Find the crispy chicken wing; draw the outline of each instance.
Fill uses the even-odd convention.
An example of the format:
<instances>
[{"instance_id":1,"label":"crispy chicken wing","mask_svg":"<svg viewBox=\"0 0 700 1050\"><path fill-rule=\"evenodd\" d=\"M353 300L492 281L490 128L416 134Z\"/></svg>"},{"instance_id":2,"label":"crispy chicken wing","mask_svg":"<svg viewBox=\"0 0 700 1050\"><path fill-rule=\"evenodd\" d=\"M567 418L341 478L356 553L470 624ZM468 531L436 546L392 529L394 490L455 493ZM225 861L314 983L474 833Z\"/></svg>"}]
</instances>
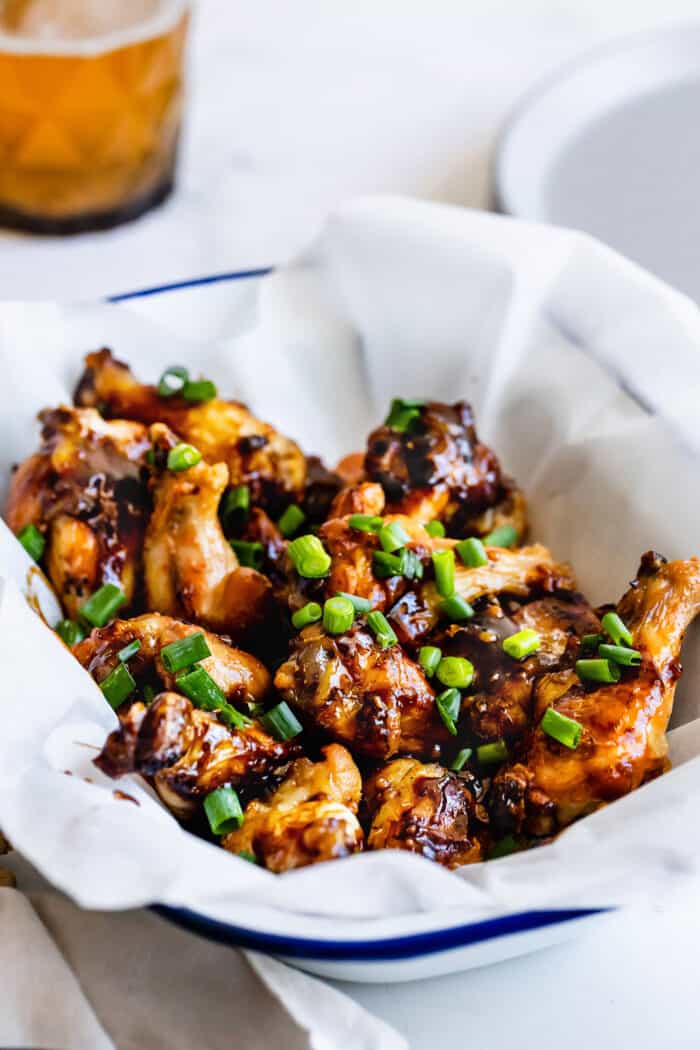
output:
<instances>
[{"instance_id":1,"label":"crispy chicken wing","mask_svg":"<svg viewBox=\"0 0 700 1050\"><path fill-rule=\"evenodd\" d=\"M363 833L356 816L362 789L360 773L349 752L339 744L331 744L323 749L324 758L316 763L305 757L297 759L280 785L268 800L253 800L246 806L243 827L223 837L222 846L233 853L247 852L268 869L277 873L319 862L345 856L362 849Z\"/></svg>"},{"instance_id":2,"label":"crispy chicken wing","mask_svg":"<svg viewBox=\"0 0 700 1050\"><path fill-rule=\"evenodd\" d=\"M126 620L114 620L104 628L96 629L73 649L74 655L99 684L118 664L118 652L134 641L140 642L140 648L129 660L129 669L139 685L143 682L168 690L177 688L175 676L164 667L160 654L163 647L192 634L203 633L212 655L200 663L232 703L255 703L264 699L270 688L270 674L262 663L253 656L228 644L216 635L168 616L152 613Z\"/></svg>"},{"instance_id":3,"label":"crispy chicken wing","mask_svg":"<svg viewBox=\"0 0 700 1050\"><path fill-rule=\"evenodd\" d=\"M401 512L424 522L434 519L446 521L450 535L473 535L480 524L480 517L487 509L500 505L500 520L503 524L510 508L510 521L523 536L526 526L524 500L519 493L516 500L513 483L503 477L495 453L478 439L471 407L463 401L450 405L428 401L414 410L414 418L400 431L385 423L369 435L364 467L367 479L380 483L386 495L389 512ZM489 531L492 519L485 519L480 525Z\"/></svg>"},{"instance_id":4,"label":"crispy chicken wing","mask_svg":"<svg viewBox=\"0 0 700 1050\"><path fill-rule=\"evenodd\" d=\"M196 621L215 631L225 633L236 639L243 639L259 626L271 612L272 589L266 577L253 569L239 566L238 560L224 535L218 515L219 500L228 483L228 469L224 463L210 464L203 460L186 470L175 473L164 468L168 450L177 444L177 437L164 424L155 424L149 430L155 453L153 488L153 511L146 534L144 552L145 591L147 608L151 610Z\"/></svg>"},{"instance_id":5,"label":"crispy chicken wing","mask_svg":"<svg viewBox=\"0 0 700 1050\"><path fill-rule=\"evenodd\" d=\"M366 803L372 820L366 843L369 849L397 848L417 853L451 868L481 860L488 819L482 800L483 789L479 780L471 773L455 773L435 764L423 764L414 758L399 758L376 771L365 784Z\"/></svg>"},{"instance_id":6,"label":"crispy chicken wing","mask_svg":"<svg viewBox=\"0 0 700 1050\"><path fill-rule=\"evenodd\" d=\"M581 682L572 668L545 675L536 683L534 727L526 739L516 763L501 771L495 779L491 809L494 822L500 830L525 830L534 835L547 835L635 788L667 767L666 729L681 668L677 658L685 629L700 609L700 558L668 563L650 551L642 559L638 576L619 604L618 613L631 631L634 647L641 652L641 667L629 669L618 683L591 688ZM539 723L549 706L582 725L582 738L576 750L567 748L544 733Z\"/></svg>"},{"instance_id":7,"label":"crispy chicken wing","mask_svg":"<svg viewBox=\"0 0 700 1050\"><path fill-rule=\"evenodd\" d=\"M470 691L464 695L460 717L460 732L483 742L504 739L511 745L525 733L531 722L533 689L536 679L545 671L564 664L573 665L580 638L585 634L597 632L601 627L598 618L581 594L574 593L566 598L549 597L529 602L506 616L499 602L491 601L473 620L461 625L451 625L430 639L441 648L443 656L458 656L468 659L476 669ZM536 630L541 638L537 653L522 661L515 660L503 650L503 640L519 631L527 628Z\"/></svg>"},{"instance_id":8,"label":"crispy chicken wing","mask_svg":"<svg viewBox=\"0 0 700 1050\"><path fill-rule=\"evenodd\" d=\"M308 723L351 747L357 753L383 759L397 753L414 753L422 755L439 755L441 744L449 738L436 710L433 690L419 666L397 644L383 650L360 620L346 634L331 636L318 624L305 628L296 638L290 658L278 669L274 685Z\"/></svg>"},{"instance_id":9,"label":"crispy chicken wing","mask_svg":"<svg viewBox=\"0 0 700 1050\"><path fill-rule=\"evenodd\" d=\"M137 772L152 778L159 795L171 811L181 819L189 819L196 810L196 804L212 791L224 785L237 785L254 777L263 777L299 752L299 745L293 741L281 742L269 735L256 720L244 728L229 728L215 714L195 708L187 698L173 692L162 692L148 707L137 701L124 715L119 729L110 734L95 764L107 775L116 778L130 772Z\"/></svg>"},{"instance_id":10,"label":"crispy chicken wing","mask_svg":"<svg viewBox=\"0 0 700 1050\"><path fill-rule=\"evenodd\" d=\"M7 510L8 523L15 533L31 522L47 536L44 565L68 616L75 617L82 603L104 583L115 583L123 589L129 606L138 606L143 538L150 506L143 463L149 444L146 429L139 423L116 419L108 423L94 410L63 407L41 412L42 442L40 450L19 466L12 479Z\"/></svg>"},{"instance_id":11,"label":"crispy chicken wing","mask_svg":"<svg viewBox=\"0 0 700 1050\"><path fill-rule=\"evenodd\" d=\"M147 424L158 422L166 423L184 440L193 444L209 463L227 463L231 485L248 484L253 503L276 511L292 499L300 499L305 486L307 470L305 457L295 442L275 430L272 426L257 419L240 403L216 398L202 403L191 403L180 396L160 397L156 386L140 385L126 365L116 360L107 348L86 356L86 368L76 390L75 399L77 405L99 407L104 416L132 419Z\"/></svg>"}]
</instances>

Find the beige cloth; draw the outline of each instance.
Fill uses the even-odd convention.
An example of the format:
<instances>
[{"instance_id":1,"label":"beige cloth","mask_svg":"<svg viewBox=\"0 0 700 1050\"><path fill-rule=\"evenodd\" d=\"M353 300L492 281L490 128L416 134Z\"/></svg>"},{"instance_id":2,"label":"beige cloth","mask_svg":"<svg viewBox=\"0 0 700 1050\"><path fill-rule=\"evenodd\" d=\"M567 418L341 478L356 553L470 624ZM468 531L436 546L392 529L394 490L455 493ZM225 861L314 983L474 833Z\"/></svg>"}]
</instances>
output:
<instances>
[{"instance_id":1,"label":"beige cloth","mask_svg":"<svg viewBox=\"0 0 700 1050\"><path fill-rule=\"evenodd\" d=\"M144 909L125 912L84 912L50 888L28 866L13 858L20 885L31 891L26 895L16 889L0 888L0 1046L33 1050L228 1050L239 1047L256 1050L406 1050L406 1043L395 1031L322 982L257 953L246 953L216 944L183 931Z\"/></svg>"}]
</instances>

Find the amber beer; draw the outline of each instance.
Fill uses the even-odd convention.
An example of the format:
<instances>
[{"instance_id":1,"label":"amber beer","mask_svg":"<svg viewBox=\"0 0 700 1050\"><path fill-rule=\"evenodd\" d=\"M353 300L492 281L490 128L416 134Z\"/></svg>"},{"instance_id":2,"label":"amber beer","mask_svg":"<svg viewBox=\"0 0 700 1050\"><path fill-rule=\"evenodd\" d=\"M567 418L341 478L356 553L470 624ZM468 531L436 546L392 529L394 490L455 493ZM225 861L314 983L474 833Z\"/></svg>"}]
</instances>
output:
<instances>
[{"instance_id":1,"label":"amber beer","mask_svg":"<svg viewBox=\"0 0 700 1050\"><path fill-rule=\"evenodd\" d=\"M166 198L172 189L182 106L184 46L188 21L188 4L183 0L0 0L0 225L43 233L69 233L108 227L135 217Z\"/></svg>"}]
</instances>

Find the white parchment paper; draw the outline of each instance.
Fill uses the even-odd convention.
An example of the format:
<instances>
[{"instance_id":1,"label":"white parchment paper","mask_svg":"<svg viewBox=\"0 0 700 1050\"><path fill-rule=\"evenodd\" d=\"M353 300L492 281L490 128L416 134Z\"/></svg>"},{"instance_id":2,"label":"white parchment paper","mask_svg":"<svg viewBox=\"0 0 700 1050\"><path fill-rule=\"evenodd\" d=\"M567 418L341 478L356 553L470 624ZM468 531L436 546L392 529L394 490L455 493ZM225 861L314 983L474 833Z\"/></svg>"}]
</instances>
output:
<instances>
[{"instance_id":1,"label":"white parchment paper","mask_svg":"<svg viewBox=\"0 0 700 1050\"><path fill-rule=\"evenodd\" d=\"M322 235L298 261L262 282L256 310L232 322L237 334L223 345L204 347L172 339L126 306L0 305L0 367L4 380L0 435L0 499L4 499L11 465L37 447L36 411L68 398L85 351L107 343L149 381L166 365L180 360L215 376L222 392L247 400L256 411L331 461L358 447L395 395L472 400L481 432L529 495L534 536L575 565L582 588L594 602L617 599L635 572L640 554L651 546L672 559L700 552L699 446L700 316L692 303L585 236L440 206L377 198L357 202L332 217ZM697 631L690 630L682 657L687 670L675 703L672 772L571 828L551 846L452 873L412 855L387 850L275 877L186 833L136 777L117 785L140 801L138 807L113 795L116 784L97 772L91 760L116 719L93 682L28 606L24 596L29 590L51 619L51 600L19 545L0 522L0 826L30 861L84 907L121 908L157 902L189 907L230 922L308 936L431 929L453 921L538 907L614 905L668 892L674 880L695 869L700 855L700 647Z\"/></svg>"}]
</instances>

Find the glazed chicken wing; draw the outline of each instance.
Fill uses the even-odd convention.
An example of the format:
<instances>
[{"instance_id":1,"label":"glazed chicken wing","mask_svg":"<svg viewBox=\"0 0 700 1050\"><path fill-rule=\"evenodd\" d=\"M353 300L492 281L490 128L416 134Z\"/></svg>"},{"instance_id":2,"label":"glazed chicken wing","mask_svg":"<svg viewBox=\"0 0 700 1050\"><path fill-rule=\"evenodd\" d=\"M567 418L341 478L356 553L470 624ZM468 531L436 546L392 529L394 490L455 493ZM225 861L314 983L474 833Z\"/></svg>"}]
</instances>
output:
<instances>
[{"instance_id":1,"label":"glazed chicken wing","mask_svg":"<svg viewBox=\"0 0 700 1050\"><path fill-rule=\"evenodd\" d=\"M268 424L256 419L242 403L215 398L201 403L189 402L180 396L160 397L156 386L140 385L126 365L116 360L107 348L87 355L85 371L76 389L75 400L77 405L99 407L102 415L136 420L145 424L161 422L172 428L180 438L194 445L209 463L224 463L228 466L231 485L247 484L250 488L252 502L276 512L292 499L301 499L306 480L306 459L297 445Z\"/></svg>"},{"instance_id":2,"label":"glazed chicken wing","mask_svg":"<svg viewBox=\"0 0 700 1050\"><path fill-rule=\"evenodd\" d=\"M119 729L111 733L95 763L108 776L116 778L130 772L138 772L150 778L163 802L179 819L189 819L196 811L198 802L216 788L226 785L236 785L255 777L264 777L299 752L299 745L293 741L281 742L269 735L256 720L241 728L228 727L213 713L195 708L187 698L173 692L163 692L148 707L141 702L133 703L124 716Z\"/></svg>"},{"instance_id":3,"label":"glazed chicken wing","mask_svg":"<svg viewBox=\"0 0 700 1050\"><path fill-rule=\"evenodd\" d=\"M225 463L210 464L203 460L184 471L172 472L165 468L168 451L178 443L175 436L164 424L156 424L149 429L155 455L153 490L153 511L146 534L144 552L145 592L147 609L195 621L215 631L227 634L236 639L243 639L271 613L271 586L265 576L251 568L239 566L238 559L224 535L218 515L219 500L228 483L229 473Z\"/></svg>"},{"instance_id":4,"label":"glazed chicken wing","mask_svg":"<svg viewBox=\"0 0 700 1050\"><path fill-rule=\"evenodd\" d=\"M262 663L253 656L228 644L216 635L168 616L153 613L126 620L115 620L105 627L96 629L73 649L74 655L99 684L118 665L118 653L132 642L140 642L140 648L129 660L129 669L139 686L143 682L156 685L160 689L172 690L177 688L175 675L167 670L160 655L165 646L194 634L203 634L212 655L200 662L230 702L252 704L264 699L270 689L270 674Z\"/></svg>"},{"instance_id":5,"label":"glazed chicken wing","mask_svg":"<svg viewBox=\"0 0 700 1050\"><path fill-rule=\"evenodd\" d=\"M277 671L274 684L281 694L308 723L349 746L357 753L383 759L397 753L414 753L422 755L440 755L440 745L449 738L437 712L434 692L419 665L409 658L397 644L383 650L360 620L345 634L334 636L325 633L322 626L317 624L306 628L296 638L290 658Z\"/></svg>"},{"instance_id":6,"label":"glazed chicken wing","mask_svg":"<svg viewBox=\"0 0 700 1050\"><path fill-rule=\"evenodd\" d=\"M651 552L643 556L637 578L616 609L632 634L634 647L641 653L641 666L628 669L619 682L590 688L570 669L542 676L535 689L534 727L525 741L517 762L499 773L493 786L492 817L500 831L525 830L533 835L548 835L632 790L667 768L666 729L680 672L678 657L685 629L700 609L700 559L668 562ZM581 743L571 750L545 734L539 723L549 707L582 725Z\"/></svg>"},{"instance_id":7,"label":"glazed chicken wing","mask_svg":"<svg viewBox=\"0 0 700 1050\"><path fill-rule=\"evenodd\" d=\"M144 464L149 444L146 428L139 423L116 419L108 423L94 410L63 407L41 413L42 443L40 450L19 466L12 479L7 509L8 525L17 533L26 525L32 523L46 535L45 567L68 616L75 618L82 603L104 583L118 584L125 593L127 607L139 605L142 545L150 506Z\"/></svg>"},{"instance_id":8,"label":"glazed chicken wing","mask_svg":"<svg viewBox=\"0 0 700 1050\"><path fill-rule=\"evenodd\" d=\"M364 468L367 479L379 483L384 490L390 512L406 514L424 522L436 519L446 522L450 536L485 535L493 526L493 518L481 518L488 509L500 506L498 522L513 524L522 539L527 526L524 500L509 480L503 477L495 453L478 439L471 407L463 401L450 405L426 401L404 410L405 418L397 425L392 425L393 409L387 421L369 436Z\"/></svg>"},{"instance_id":9,"label":"glazed chicken wing","mask_svg":"<svg viewBox=\"0 0 700 1050\"><path fill-rule=\"evenodd\" d=\"M346 856L362 849L363 833L356 815L362 789L360 773L349 752L341 745L331 744L323 749L323 760L316 762L304 757L296 760L278 788L267 801L253 800L246 806L243 826L223 838L221 845L232 853L251 853L258 862L270 870L279 873L318 862Z\"/></svg>"},{"instance_id":10,"label":"glazed chicken wing","mask_svg":"<svg viewBox=\"0 0 700 1050\"><path fill-rule=\"evenodd\" d=\"M451 868L481 860L487 831L488 816L482 802L483 790L480 782L472 773L455 773L435 764L424 764L413 758L399 758L376 771L365 784L366 802L372 820L366 843L369 849L396 848L418 853Z\"/></svg>"}]
</instances>

